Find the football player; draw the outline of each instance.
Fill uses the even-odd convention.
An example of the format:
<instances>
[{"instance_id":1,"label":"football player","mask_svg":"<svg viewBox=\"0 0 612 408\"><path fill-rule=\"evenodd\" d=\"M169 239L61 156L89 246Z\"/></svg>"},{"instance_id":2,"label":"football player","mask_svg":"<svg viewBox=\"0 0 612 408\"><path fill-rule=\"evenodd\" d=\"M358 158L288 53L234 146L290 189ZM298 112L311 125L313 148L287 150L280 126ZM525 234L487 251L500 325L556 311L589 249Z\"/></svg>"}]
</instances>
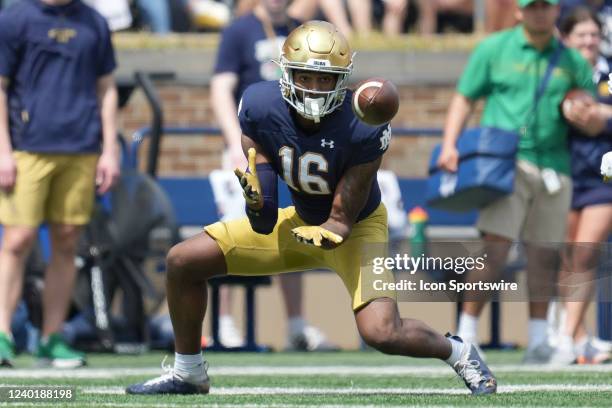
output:
<instances>
[{"instance_id":1,"label":"football player","mask_svg":"<svg viewBox=\"0 0 612 408\"><path fill-rule=\"evenodd\" d=\"M207 301L207 280L214 276L244 272L264 274L327 268L339 275L352 298L352 306L359 332L366 343L384 353L418 357L430 357L444 360L451 365L474 394L490 394L496 391L496 380L473 346L450 334L442 336L420 321L400 318L393 292L371 292L362 288L369 261L359 254L375 252L383 256L388 237L387 216L376 177L382 156L389 146L390 126L371 127L359 121L351 110L351 94L346 88L353 66L353 54L346 39L332 24L312 20L293 30L284 43L279 63L283 74L280 82L272 81L254 84L245 91L239 109L243 148L248 157L248 171L236 170L247 202L247 218L228 222L220 222L207 226L201 234L173 247L167 257L167 289L169 306L176 339L175 366L162 376L127 388L130 394L188 394L209 392L209 380L201 351L200 338ZM294 206L277 209L277 176L282 177L290 189ZM393 280L392 273L377 274L377 279Z\"/></svg>"}]
</instances>

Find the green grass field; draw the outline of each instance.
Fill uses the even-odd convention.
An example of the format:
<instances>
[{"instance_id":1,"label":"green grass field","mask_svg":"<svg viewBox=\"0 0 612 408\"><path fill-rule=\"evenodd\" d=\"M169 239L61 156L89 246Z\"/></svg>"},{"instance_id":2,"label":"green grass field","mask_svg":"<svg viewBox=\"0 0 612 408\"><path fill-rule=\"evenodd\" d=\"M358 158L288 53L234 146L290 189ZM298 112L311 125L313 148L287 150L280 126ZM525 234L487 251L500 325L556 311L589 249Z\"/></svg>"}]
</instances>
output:
<instances>
[{"instance_id":1,"label":"green grass field","mask_svg":"<svg viewBox=\"0 0 612 408\"><path fill-rule=\"evenodd\" d=\"M209 372L212 383L211 394L206 396L127 396L122 389L128 384L151 378L163 372L160 367L164 354L154 353L138 356L102 355L90 355L88 368L74 370L36 369L32 357L22 356L16 360L16 369L0 369L0 386L27 385L59 385L76 387L76 401L50 404L30 401L14 402L1 401L0 406L14 407L19 406L49 407L54 406L139 407L303 407L478 406L512 406L516 407L547 406L612 406L612 365L596 366L579 366L557 369L541 366L520 366L521 352L488 352L488 360L498 379L500 392L496 395L476 398L470 396L463 384L445 364L435 361L385 356L375 352L343 352L339 353L305 353L233 354L204 353L210 365ZM167 364L172 362L170 354Z\"/></svg>"}]
</instances>

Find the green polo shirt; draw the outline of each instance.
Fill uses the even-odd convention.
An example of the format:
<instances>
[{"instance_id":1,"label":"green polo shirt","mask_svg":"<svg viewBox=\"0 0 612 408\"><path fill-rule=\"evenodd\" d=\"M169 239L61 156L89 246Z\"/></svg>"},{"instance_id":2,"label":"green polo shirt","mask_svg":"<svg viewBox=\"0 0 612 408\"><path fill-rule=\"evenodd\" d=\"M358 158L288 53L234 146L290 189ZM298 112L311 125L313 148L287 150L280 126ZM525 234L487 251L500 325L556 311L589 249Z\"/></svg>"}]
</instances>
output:
<instances>
[{"instance_id":1,"label":"green polo shirt","mask_svg":"<svg viewBox=\"0 0 612 408\"><path fill-rule=\"evenodd\" d=\"M521 133L518 157L533 163L541 168L552 168L561 173L570 174L570 161L567 137L567 124L560 111L560 104L568 90L575 88L581 88L595 94L595 87L592 79L593 69L589 64L576 50L565 48L562 53L535 111L533 110L536 91L547 69L550 57L559 44L555 37L544 50L539 51L527 42L522 26L492 35L479 44L472 54L457 86L458 92L472 100L487 98L480 125L498 127L506 130L519 131L524 127L525 131Z\"/></svg>"}]
</instances>

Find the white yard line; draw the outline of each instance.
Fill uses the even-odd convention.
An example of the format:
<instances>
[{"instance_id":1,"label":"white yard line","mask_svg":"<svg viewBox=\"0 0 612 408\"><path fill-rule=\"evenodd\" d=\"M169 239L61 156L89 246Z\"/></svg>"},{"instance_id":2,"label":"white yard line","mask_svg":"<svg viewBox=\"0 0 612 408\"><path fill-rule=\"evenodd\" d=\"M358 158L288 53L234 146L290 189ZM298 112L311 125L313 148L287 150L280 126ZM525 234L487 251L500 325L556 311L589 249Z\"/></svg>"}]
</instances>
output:
<instances>
[{"instance_id":1,"label":"white yard line","mask_svg":"<svg viewBox=\"0 0 612 408\"><path fill-rule=\"evenodd\" d=\"M249 366L243 367L221 366L213 367L208 370L211 376L229 375L256 376L307 376L330 375L345 375L349 376L362 375L387 376L414 376L418 377L427 376L444 376L454 374L450 368L443 366L346 366ZM73 370L43 369L28 369L0 370L0 380L19 378L37 379L47 378L110 379L128 376L156 376L162 374L162 370L158 368L114 368L84 368ZM612 373L612 365L586 365L558 367L542 365L491 365L493 373Z\"/></svg>"},{"instance_id":2,"label":"white yard line","mask_svg":"<svg viewBox=\"0 0 612 408\"><path fill-rule=\"evenodd\" d=\"M433 395L459 395L470 394L466 388L437 388L433 387L427 388L364 388L354 387L332 388L272 387L212 387L210 395L351 395L355 394L364 395L420 395L424 394ZM545 392L571 391L578 392L597 392L612 391L612 385L604 384L600 385L590 384L575 385L563 384L539 384L535 385L525 384L499 386L498 393ZM101 394L118 395L125 394L124 387L110 387L79 387L78 392L86 394Z\"/></svg>"}]
</instances>

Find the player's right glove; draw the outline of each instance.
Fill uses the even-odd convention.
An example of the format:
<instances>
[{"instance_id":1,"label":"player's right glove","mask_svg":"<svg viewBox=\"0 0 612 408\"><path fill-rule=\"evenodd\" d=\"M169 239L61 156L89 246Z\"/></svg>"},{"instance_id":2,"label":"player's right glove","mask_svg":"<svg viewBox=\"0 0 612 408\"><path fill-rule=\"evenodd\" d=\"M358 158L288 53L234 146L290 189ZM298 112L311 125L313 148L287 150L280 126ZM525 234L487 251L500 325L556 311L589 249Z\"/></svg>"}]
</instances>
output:
<instances>
[{"instance_id":1,"label":"player's right glove","mask_svg":"<svg viewBox=\"0 0 612 408\"><path fill-rule=\"evenodd\" d=\"M321 247L324 239L332 243L337 244L342 243L343 239L342 237L320 226L303 226L292 229L292 233L296 240L303 243L316 246L317 247Z\"/></svg>"},{"instance_id":2,"label":"player's right glove","mask_svg":"<svg viewBox=\"0 0 612 408\"><path fill-rule=\"evenodd\" d=\"M602 175L605 182L612 180L612 151L604 154L602 158L601 166L600 170Z\"/></svg>"},{"instance_id":3,"label":"player's right glove","mask_svg":"<svg viewBox=\"0 0 612 408\"><path fill-rule=\"evenodd\" d=\"M254 210L258 210L263 207L264 201L260 184L257 174L255 159L256 155L256 150L253 148L249 148L248 153L248 171L243 171L238 168L235 169L235 173L243 189L243 195L248 206Z\"/></svg>"}]
</instances>

